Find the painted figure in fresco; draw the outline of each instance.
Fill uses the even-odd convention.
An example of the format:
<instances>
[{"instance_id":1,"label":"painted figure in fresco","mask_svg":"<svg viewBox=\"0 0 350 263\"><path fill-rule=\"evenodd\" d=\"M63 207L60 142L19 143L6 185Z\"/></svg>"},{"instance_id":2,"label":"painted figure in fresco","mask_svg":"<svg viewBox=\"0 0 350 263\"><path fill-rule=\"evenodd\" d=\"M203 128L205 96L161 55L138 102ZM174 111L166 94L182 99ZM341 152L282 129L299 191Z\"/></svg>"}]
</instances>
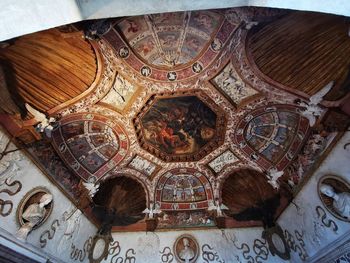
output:
<instances>
[{"instance_id":1,"label":"painted figure in fresco","mask_svg":"<svg viewBox=\"0 0 350 263\"><path fill-rule=\"evenodd\" d=\"M81 122L77 122L79 123L70 123L66 125L62 126L62 132L64 135L66 139L72 138L73 137L77 135L83 134L84 132L84 124Z\"/></svg>"},{"instance_id":2,"label":"painted figure in fresco","mask_svg":"<svg viewBox=\"0 0 350 263\"><path fill-rule=\"evenodd\" d=\"M147 56L154 48L155 47L154 42L150 39L148 39L147 42L143 43L142 43L136 48L135 48L137 52L142 54L143 56Z\"/></svg>"},{"instance_id":3,"label":"painted figure in fresco","mask_svg":"<svg viewBox=\"0 0 350 263\"><path fill-rule=\"evenodd\" d=\"M186 41L187 46L196 52L198 52L201 46L201 44L199 40L197 38L193 37L189 37Z\"/></svg>"},{"instance_id":4,"label":"painted figure in fresco","mask_svg":"<svg viewBox=\"0 0 350 263\"><path fill-rule=\"evenodd\" d=\"M214 19L208 15L203 13L198 13L194 18L195 22L196 21L199 26L203 26L205 29L209 30L211 28L214 21Z\"/></svg>"},{"instance_id":5,"label":"painted figure in fresco","mask_svg":"<svg viewBox=\"0 0 350 263\"><path fill-rule=\"evenodd\" d=\"M332 198L333 200L333 206L338 214L348 219L350 219L350 193L346 192L340 193L335 193L334 189L331 185L324 184L320 186L320 191L327 196Z\"/></svg>"},{"instance_id":6,"label":"painted figure in fresco","mask_svg":"<svg viewBox=\"0 0 350 263\"><path fill-rule=\"evenodd\" d=\"M127 19L125 20L128 24L127 32L130 32L135 33L139 31L139 27L137 23L136 22L132 20Z\"/></svg>"},{"instance_id":7,"label":"painted figure in fresco","mask_svg":"<svg viewBox=\"0 0 350 263\"><path fill-rule=\"evenodd\" d=\"M41 198L39 202L40 203L34 203L28 206L28 208L23 212L22 217L26 223L17 231L16 236L17 238L25 241L26 240L29 233L33 228L33 227L37 225L42 221L45 216L46 212L45 206L51 203L53 196L50 194L44 194Z\"/></svg>"},{"instance_id":8,"label":"painted figure in fresco","mask_svg":"<svg viewBox=\"0 0 350 263\"><path fill-rule=\"evenodd\" d=\"M179 253L179 255L180 259L184 260L185 263L189 263L191 259L193 259L195 255L194 251L193 250L190 246L189 241L187 238L183 238L183 243L184 247Z\"/></svg>"}]
</instances>

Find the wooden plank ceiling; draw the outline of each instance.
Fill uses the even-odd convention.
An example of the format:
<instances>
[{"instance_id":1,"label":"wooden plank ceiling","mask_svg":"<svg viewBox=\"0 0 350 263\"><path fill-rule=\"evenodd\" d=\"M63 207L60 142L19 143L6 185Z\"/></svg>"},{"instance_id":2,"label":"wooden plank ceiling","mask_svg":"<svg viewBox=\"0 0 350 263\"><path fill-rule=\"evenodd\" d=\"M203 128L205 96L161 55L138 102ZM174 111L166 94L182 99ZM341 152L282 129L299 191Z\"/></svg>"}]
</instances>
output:
<instances>
[{"instance_id":1,"label":"wooden plank ceiling","mask_svg":"<svg viewBox=\"0 0 350 263\"><path fill-rule=\"evenodd\" d=\"M254 207L266 200L273 197L276 193L271 186L266 180L264 175L254 170L239 170L228 177L225 181L223 185L222 192L222 202L230 208L230 212L237 213L251 207Z\"/></svg>"},{"instance_id":2,"label":"wooden plank ceiling","mask_svg":"<svg viewBox=\"0 0 350 263\"><path fill-rule=\"evenodd\" d=\"M315 94L319 90L325 85L332 80L336 80L336 87L326 97L327 100L338 100L346 93L346 89L349 84L350 54L349 19L340 16L336 16L314 13L296 12L282 18L259 28L249 36L248 50L260 71L272 79L286 86L300 91L309 95Z\"/></svg>"},{"instance_id":3,"label":"wooden plank ceiling","mask_svg":"<svg viewBox=\"0 0 350 263\"><path fill-rule=\"evenodd\" d=\"M11 81L6 81L10 91L15 98L20 97L23 102L28 102L39 110L44 112L72 99L88 89L95 79L97 68L96 56L90 43L82 38L82 34L70 33L61 33L57 28L21 37L15 40L13 44L5 48L0 49L0 58L2 66L7 68L6 72L12 72Z\"/></svg>"}]
</instances>

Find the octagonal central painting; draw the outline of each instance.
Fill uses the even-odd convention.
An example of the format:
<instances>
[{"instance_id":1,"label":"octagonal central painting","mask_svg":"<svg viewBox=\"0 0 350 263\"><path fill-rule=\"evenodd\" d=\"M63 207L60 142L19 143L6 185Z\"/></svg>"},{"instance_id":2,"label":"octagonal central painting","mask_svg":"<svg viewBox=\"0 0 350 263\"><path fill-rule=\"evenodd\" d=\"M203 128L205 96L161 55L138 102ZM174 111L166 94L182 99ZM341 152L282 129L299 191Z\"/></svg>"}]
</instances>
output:
<instances>
[{"instance_id":1,"label":"octagonal central painting","mask_svg":"<svg viewBox=\"0 0 350 263\"><path fill-rule=\"evenodd\" d=\"M146 105L134 120L135 128L139 142L142 148L161 159L168 162L185 161L196 161L200 159L223 143L225 132L226 120L224 114L210 98L202 92L198 91L184 92L174 94L170 94L154 95L147 101Z\"/></svg>"}]
</instances>

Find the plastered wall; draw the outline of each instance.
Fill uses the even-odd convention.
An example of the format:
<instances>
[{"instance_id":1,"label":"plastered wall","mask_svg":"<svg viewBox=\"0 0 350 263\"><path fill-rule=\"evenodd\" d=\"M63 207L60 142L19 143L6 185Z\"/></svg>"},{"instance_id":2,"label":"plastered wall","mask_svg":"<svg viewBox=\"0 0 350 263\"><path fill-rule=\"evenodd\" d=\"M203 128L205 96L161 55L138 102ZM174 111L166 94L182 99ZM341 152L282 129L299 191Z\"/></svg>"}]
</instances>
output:
<instances>
[{"instance_id":1,"label":"plastered wall","mask_svg":"<svg viewBox=\"0 0 350 263\"><path fill-rule=\"evenodd\" d=\"M96 233L96 227L85 218L75 207L69 199L54 185L49 180L22 152L18 151L7 155L0 161L0 198L10 204L1 208L0 223L0 236L9 234L14 236L19 227L16 216L16 209L26 193L36 187L45 187L53 196L53 207L52 212L45 223L30 233L26 242L18 241L19 245L25 247L33 246L42 250L43 252L58 258L65 262L88 262L87 249L87 240ZM9 138L0 130L0 152L4 150ZM12 187L5 184L6 179L9 184L16 182ZM15 149L12 144L7 150ZM10 193L4 192L6 188ZM11 212L10 206L14 206ZM18 192L19 185L22 187Z\"/></svg>"},{"instance_id":2,"label":"plastered wall","mask_svg":"<svg viewBox=\"0 0 350 263\"><path fill-rule=\"evenodd\" d=\"M347 132L340 140L320 166L315 172L308 182L299 193L292 204L288 207L280 217L278 221L282 228L288 231L288 239L292 247L291 262L301 262L305 260L316 262L319 255L322 255L325 250L332 251L332 244L350 233L350 223L341 220L329 213L321 201L318 194L318 183L321 178L327 175L335 175L345 179L349 184L350 180L350 146L344 149L344 145L350 142L350 132Z\"/></svg>"}]
</instances>

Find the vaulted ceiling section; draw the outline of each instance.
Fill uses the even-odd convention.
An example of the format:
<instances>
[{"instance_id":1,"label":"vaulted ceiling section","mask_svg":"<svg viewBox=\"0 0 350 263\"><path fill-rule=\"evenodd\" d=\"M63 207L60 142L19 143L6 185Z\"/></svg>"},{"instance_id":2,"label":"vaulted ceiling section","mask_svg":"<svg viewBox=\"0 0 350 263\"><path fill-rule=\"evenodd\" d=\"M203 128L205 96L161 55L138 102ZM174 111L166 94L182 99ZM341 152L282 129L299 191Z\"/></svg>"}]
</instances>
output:
<instances>
[{"instance_id":1,"label":"vaulted ceiling section","mask_svg":"<svg viewBox=\"0 0 350 263\"><path fill-rule=\"evenodd\" d=\"M350 53L349 20L343 17L321 14L262 8L235 8L228 9L171 13L86 22L53 29L21 37L1 43L0 53L1 65L0 78L1 106L0 122L27 151L33 160L60 189L96 224L113 224L113 231L123 231L201 227L245 227L261 225L270 226L308 179L309 174L317 167L349 123L349 113L344 105L348 104ZM56 120L42 133L38 132L38 124L44 122L25 110L24 103ZM311 96L324 91L324 87L333 80L334 85L310 114L307 104ZM163 211L158 217L158 226L150 223L142 212L154 204ZM100 188L93 199L88 194L82 183L100 184ZM225 204L224 219L217 219L217 204Z\"/></svg>"}]
</instances>

